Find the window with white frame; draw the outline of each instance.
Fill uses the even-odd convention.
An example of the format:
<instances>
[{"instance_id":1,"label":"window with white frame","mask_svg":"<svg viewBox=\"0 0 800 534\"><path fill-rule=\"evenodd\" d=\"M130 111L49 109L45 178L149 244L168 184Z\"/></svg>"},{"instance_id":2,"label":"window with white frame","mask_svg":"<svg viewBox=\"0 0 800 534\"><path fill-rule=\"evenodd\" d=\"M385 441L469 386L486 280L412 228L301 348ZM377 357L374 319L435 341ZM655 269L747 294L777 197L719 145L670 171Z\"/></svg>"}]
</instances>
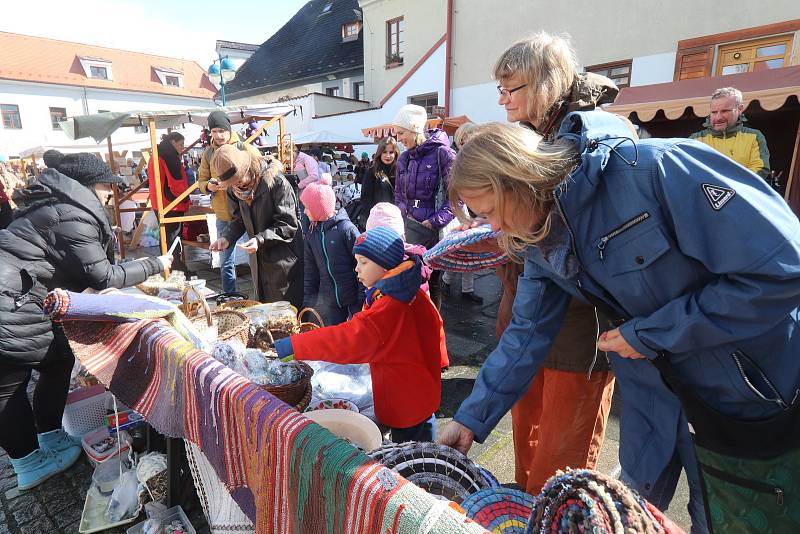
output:
<instances>
[{"instance_id":1,"label":"window with white frame","mask_svg":"<svg viewBox=\"0 0 800 534\"><path fill-rule=\"evenodd\" d=\"M365 85L363 81L355 82L353 84L352 98L358 100L365 100Z\"/></svg>"},{"instance_id":2,"label":"window with white frame","mask_svg":"<svg viewBox=\"0 0 800 534\"><path fill-rule=\"evenodd\" d=\"M409 97L408 100L409 104L417 105L425 108L429 118L434 118L433 109L434 107L438 106L438 93L429 93L431 94L418 95Z\"/></svg>"},{"instance_id":3,"label":"window with white frame","mask_svg":"<svg viewBox=\"0 0 800 534\"><path fill-rule=\"evenodd\" d=\"M329 87L325 89L325 91L326 95L336 97L340 96L340 88L338 87Z\"/></svg>"},{"instance_id":4,"label":"window with white frame","mask_svg":"<svg viewBox=\"0 0 800 534\"><path fill-rule=\"evenodd\" d=\"M400 17L386 22L387 42L387 50L386 61L387 65L402 64L403 60L404 44L404 18Z\"/></svg>"},{"instance_id":5,"label":"window with white frame","mask_svg":"<svg viewBox=\"0 0 800 534\"><path fill-rule=\"evenodd\" d=\"M107 80L109 79L108 75L108 71L106 67L98 66L90 66L90 76L91 78Z\"/></svg>"},{"instance_id":6,"label":"window with white frame","mask_svg":"<svg viewBox=\"0 0 800 534\"><path fill-rule=\"evenodd\" d=\"M343 42L347 42L357 40L361 27L361 21L355 21L342 25L342 36Z\"/></svg>"},{"instance_id":7,"label":"window with white frame","mask_svg":"<svg viewBox=\"0 0 800 534\"><path fill-rule=\"evenodd\" d=\"M113 80L112 65L111 61L101 58L96 57L78 56L80 62L86 76L93 79Z\"/></svg>"}]
</instances>

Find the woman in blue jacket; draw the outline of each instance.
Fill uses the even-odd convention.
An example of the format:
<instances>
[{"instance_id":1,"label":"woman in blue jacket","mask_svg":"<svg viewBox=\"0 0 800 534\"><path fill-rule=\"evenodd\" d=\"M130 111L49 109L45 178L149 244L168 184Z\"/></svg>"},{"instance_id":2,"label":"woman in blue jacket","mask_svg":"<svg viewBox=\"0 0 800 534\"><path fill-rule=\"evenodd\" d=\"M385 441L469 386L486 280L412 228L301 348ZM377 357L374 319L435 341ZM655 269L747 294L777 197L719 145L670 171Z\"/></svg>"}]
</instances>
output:
<instances>
[{"instance_id":1,"label":"woman in blue jacket","mask_svg":"<svg viewBox=\"0 0 800 534\"><path fill-rule=\"evenodd\" d=\"M479 129L461 151L451 174L450 193L504 232L501 246L525 260L514 305L512 322L480 370L472 393L463 403L439 440L466 452L474 440L482 441L527 388L557 332L571 298L591 294L629 320L599 336L598 349L608 351L623 398L619 455L624 480L663 510L668 506L683 466L689 483L693 533L706 531L696 460L687 421L677 397L664 385L657 369L648 360L664 352L683 380L709 405L727 415L743 419L769 418L797 401L800 382L800 223L780 196L741 165L693 140L655 139L634 142L623 120L604 111L574 112L566 117L554 144L541 143L539 135L509 124L491 124ZM754 380L754 368L760 368L766 380Z\"/></svg>"}]
</instances>

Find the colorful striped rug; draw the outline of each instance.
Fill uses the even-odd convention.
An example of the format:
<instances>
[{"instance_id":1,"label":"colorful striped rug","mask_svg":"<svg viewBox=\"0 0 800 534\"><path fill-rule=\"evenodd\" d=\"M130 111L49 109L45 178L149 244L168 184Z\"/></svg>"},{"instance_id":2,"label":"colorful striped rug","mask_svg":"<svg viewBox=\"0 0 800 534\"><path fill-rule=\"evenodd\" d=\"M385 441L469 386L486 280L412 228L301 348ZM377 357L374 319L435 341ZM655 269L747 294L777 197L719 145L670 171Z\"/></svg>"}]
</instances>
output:
<instances>
[{"instance_id":1,"label":"colorful striped rug","mask_svg":"<svg viewBox=\"0 0 800 534\"><path fill-rule=\"evenodd\" d=\"M187 342L164 319L150 318L134 322L111 322L103 317L87 319L89 314L77 302L97 310L105 310L104 295L75 299L69 294L71 305L59 315L75 354L89 371L107 386L120 400L144 416L156 430L167 436L187 439L200 448L243 512L252 520L258 533L467 533L486 532L481 526L376 462Z\"/></svg>"}]
</instances>

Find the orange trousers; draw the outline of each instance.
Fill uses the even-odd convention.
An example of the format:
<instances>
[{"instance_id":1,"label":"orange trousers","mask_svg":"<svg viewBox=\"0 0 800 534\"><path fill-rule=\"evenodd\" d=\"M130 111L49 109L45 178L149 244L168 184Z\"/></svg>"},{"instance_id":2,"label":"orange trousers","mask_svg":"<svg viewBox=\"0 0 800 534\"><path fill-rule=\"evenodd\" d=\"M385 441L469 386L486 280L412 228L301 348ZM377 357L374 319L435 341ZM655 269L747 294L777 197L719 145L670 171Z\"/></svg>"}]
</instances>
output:
<instances>
[{"instance_id":1,"label":"orange trousers","mask_svg":"<svg viewBox=\"0 0 800 534\"><path fill-rule=\"evenodd\" d=\"M596 465L603 441L614 389L614 377L611 371L593 372L590 379L586 373L568 372L541 368L534 378L527 393L511 409L515 457L515 480L528 494L537 495L546 481L559 469L563 470L567 467L593 469Z\"/></svg>"}]
</instances>

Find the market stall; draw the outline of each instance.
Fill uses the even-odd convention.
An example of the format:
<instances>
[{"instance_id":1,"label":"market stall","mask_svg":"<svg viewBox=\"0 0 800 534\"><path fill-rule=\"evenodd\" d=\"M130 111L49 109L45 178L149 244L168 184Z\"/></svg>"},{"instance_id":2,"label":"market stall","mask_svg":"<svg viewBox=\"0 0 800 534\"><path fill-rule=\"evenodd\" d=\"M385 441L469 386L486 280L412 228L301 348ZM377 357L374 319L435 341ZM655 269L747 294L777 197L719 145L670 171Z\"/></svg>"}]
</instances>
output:
<instances>
[{"instance_id":1,"label":"market stall","mask_svg":"<svg viewBox=\"0 0 800 534\"><path fill-rule=\"evenodd\" d=\"M465 115L453 117L438 117L427 120L426 129L441 128L450 136L454 135L455 131L462 125L468 122L473 122ZM391 124L382 124L376 126L368 127L361 130L364 136L368 138L372 138L376 145L381 139L391 136L395 136L395 127Z\"/></svg>"},{"instance_id":2,"label":"market stall","mask_svg":"<svg viewBox=\"0 0 800 534\"><path fill-rule=\"evenodd\" d=\"M295 111L295 106L284 104L259 106L230 106L223 108L203 108L176 110L109 112L68 118L60 124L62 129L72 140L90 137L98 141L107 140L108 152L113 161L113 147L110 136L120 127L138 127L147 126L149 132L150 156L158 159L158 146L157 130L173 128L185 124L194 124L205 126L209 113L219 110L224 111L229 117L232 123L243 123L255 120L264 122L244 143L251 143L268 128L277 124L279 129L279 139L283 139L285 128L284 117ZM206 213L181 216L169 216L170 212L199 188L196 182L168 205L164 204L162 189L162 178L156 164L153 177L156 185L156 206L151 207L157 214L159 225L160 244L162 253L166 253L168 246L166 240L165 225L177 222L206 221ZM128 200L144 186L145 181L124 196L120 196L118 189L114 187L115 226L120 227L120 214L129 211L146 211L147 207L127 208L120 208L120 204ZM186 242L185 245L207 247L208 243ZM125 254L124 241L121 240L120 254L124 258ZM278 144L279 157L283 156L283 143ZM199 139L184 150L189 150L200 141Z\"/></svg>"},{"instance_id":3,"label":"market stall","mask_svg":"<svg viewBox=\"0 0 800 534\"><path fill-rule=\"evenodd\" d=\"M710 111L710 96L716 88L732 86L742 91L748 127L760 130L766 138L771 158L771 167L781 193L796 213L800 216L800 102L800 65L783 68L706 78L689 79L674 82L623 88L613 104L605 108L607 111L626 116L635 124L640 125L651 137L686 137L702 129L702 123Z\"/></svg>"}]
</instances>

